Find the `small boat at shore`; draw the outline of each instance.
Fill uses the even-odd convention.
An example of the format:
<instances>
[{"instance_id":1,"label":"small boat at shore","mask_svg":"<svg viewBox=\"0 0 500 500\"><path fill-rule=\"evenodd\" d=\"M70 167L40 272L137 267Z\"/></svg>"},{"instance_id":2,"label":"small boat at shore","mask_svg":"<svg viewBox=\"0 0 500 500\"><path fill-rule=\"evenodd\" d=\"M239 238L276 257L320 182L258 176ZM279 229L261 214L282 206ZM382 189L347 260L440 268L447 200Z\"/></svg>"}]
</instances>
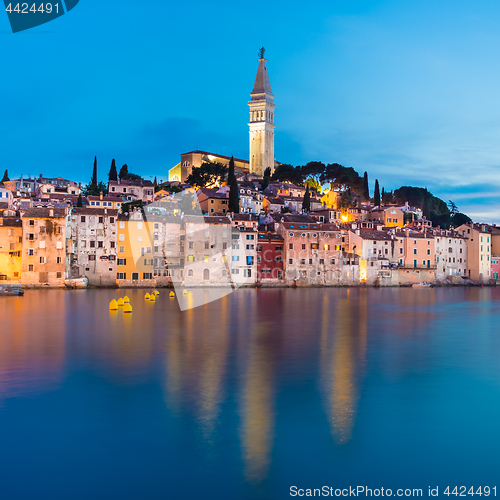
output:
<instances>
[{"instance_id":1,"label":"small boat at shore","mask_svg":"<svg viewBox=\"0 0 500 500\"><path fill-rule=\"evenodd\" d=\"M427 283L423 282L423 283L414 284L413 283L412 288L429 288L433 286L431 283Z\"/></svg>"},{"instance_id":2,"label":"small boat at shore","mask_svg":"<svg viewBox=\"0 0 500 500\"><path fill-rule=\"evenodd\" d=\"M0 286L0 296L22 296L24 295L24 291L22 289L15 287Z\"/></svg>"}]
</instances>

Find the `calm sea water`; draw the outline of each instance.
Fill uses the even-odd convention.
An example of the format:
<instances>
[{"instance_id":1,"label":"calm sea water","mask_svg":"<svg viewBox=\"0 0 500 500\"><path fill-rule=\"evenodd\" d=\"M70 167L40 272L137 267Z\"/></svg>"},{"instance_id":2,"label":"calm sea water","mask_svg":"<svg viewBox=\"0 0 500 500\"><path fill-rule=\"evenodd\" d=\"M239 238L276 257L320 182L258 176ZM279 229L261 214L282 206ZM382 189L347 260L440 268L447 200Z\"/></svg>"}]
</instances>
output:
<instances>
[{"instance_id":1,"label":"calm sea water","mask_svg":"<svg viewBox=\"0 0 500 500\"><path fill-rule=\"evenodd\" d=\"M177 303L162 292L155 304L143 301L144 291L127 290L134 310L132 316L108 313L108 301L125 293L113 290L64 291L27 291L25 297L0 297L0 499L271 499L290 498L289 488L347 487L360 485L376 488L423 488L426 497L428 486L498 486L500 495L500 290L487 288L453 289L369 289L239 290L217 302L181 313Z\"/></svg>"}]
</instances>

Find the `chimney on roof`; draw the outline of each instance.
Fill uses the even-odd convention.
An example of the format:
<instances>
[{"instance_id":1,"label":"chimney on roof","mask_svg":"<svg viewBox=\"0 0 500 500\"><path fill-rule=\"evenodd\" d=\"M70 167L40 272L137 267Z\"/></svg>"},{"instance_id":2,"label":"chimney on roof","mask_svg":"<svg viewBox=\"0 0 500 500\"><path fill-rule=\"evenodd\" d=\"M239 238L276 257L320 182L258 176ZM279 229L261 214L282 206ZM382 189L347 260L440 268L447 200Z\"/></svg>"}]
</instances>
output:
<instances>
[{"instance_id":1,"label":"chimney on roof","mask_svg":"<svg viewBox=\"0 0 500 500\"><path fill-rule=\"evenodd\" d=\"M81 189L81 182L79 182L78 185L79 189Z\"/></svg>"},{"instance_id":2,"label":"chimney on roof","mask_svg":"<svg viewBox=\"0 0 500 500\"><path fill-rule=\"evenodd\" d=\"M101 190L100 195L100 200L103 200L103 193Z\"/></svg>"},{"instance_id":3,"label":"chimney on roof","mask_svg":"<svg viewBox=\"0 0 500 500\"><path fill-rule=\"evenodd\" d=\"M54 217L54 211L53 207L49 205L49 217Z\"/></svg>"}]
</instances>

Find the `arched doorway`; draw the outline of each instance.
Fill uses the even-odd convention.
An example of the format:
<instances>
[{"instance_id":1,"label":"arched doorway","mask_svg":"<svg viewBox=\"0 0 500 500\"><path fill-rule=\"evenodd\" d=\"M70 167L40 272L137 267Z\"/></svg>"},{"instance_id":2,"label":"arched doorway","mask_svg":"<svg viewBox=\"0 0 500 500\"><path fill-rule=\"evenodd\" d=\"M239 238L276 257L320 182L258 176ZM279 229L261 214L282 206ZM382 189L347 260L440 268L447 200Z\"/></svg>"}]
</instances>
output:
<instances>
[{"instance_id":1,"label":"arched doorway","mask_svg":"<svg viewBox=\"0 0 500 500\"><path fill-rule=\"evenodd\" d=\"M210 278L210 274L209 269L204 269L203 274L203 280L208 281Z\"/></svg>"}]
</instances>

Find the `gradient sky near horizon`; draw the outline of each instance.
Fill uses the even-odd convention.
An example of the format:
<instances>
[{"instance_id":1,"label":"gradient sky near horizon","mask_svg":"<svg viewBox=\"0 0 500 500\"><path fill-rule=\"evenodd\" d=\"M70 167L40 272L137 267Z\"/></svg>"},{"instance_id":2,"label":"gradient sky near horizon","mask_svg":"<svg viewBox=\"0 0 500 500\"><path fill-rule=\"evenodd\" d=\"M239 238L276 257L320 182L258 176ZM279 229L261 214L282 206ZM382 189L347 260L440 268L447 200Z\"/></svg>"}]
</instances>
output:
<instances>
[{"instance_id":1,"label":"gradient sky near horizon","mask_svg":"<svg viewBox=\"0 0 500 500\"><path fill-rule=\"evenodd\" d=\"M0 171L8 167L10 178L26 175L62 176L85 183L90 179L94 155L98 156L99 180L106 180L112 158L147 178L167 179L168 169L178 163L182 152L199 149L248 159L248 100L257 68L258 48L265 45L268 69L277 106L275 152L277 161L299 165L315 160L352 166L361 174L367 170L372 191L375 177L387 191L405 185L423 186L446 201L453 200L461 210L477 220L500 223L500 60L500 3L493 1L366 1L358 0L302 2L173 2L158 0L82 0L74 10L50 23L22 33L11 34L6 13L0 13L0 37L2 52L0 127Z\"/></svg>"}]
</instances>

